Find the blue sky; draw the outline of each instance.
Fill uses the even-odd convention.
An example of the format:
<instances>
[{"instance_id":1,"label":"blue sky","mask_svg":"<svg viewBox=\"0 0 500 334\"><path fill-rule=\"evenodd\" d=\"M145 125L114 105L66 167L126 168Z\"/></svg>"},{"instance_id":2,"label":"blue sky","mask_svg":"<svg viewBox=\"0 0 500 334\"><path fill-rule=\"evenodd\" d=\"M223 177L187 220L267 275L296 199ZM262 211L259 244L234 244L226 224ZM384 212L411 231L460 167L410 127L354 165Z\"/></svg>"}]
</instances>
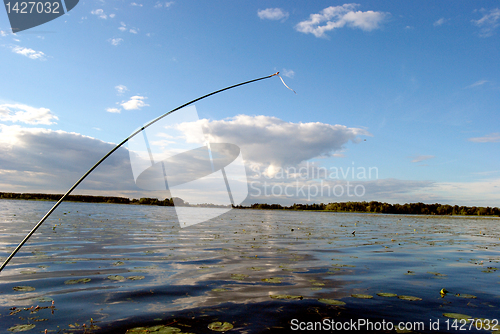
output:
<instances>
[{"instance_id":1,"label":"blue sky","mask_svg":"<svg viewBox=\"0 0 500 334\"><path fill-rule=\"evenodd\" d=\"M69 14L37 27L12 35L6 11L0 10L0 154L0 191L29 192L64 192L98 159L138 127L163 113L197 97L226 86L281 71L282 79L298 93L294 94L275 77L217 95L195 105L210 141L231 142L240 146L252 187L247 202L272 202L277 203L376 200L394 203L417 202L491 206L500 206L500 134L498 113L500 104L500 7L497 1L430 1L426 2L380 1L346 2L324 1L305 2L271 1L234 2L162 1L88 1L81 1ZM118 195L130 197L148 196L135 187L127 152L124 148L102 165L76 193ZM365 189L362 196L333 195L329 196L286 196L276 190L272 196L263 196L264 185L282 187L288 184L318 186L322 180L324 184L345 186L348 181ZM344 171L344 176L323 178L282 176L279 172L302 168L302 172L325 167L329 171ZM376 167L378 174L363 178L356 173Z\"/></svg>"}]
</instances>

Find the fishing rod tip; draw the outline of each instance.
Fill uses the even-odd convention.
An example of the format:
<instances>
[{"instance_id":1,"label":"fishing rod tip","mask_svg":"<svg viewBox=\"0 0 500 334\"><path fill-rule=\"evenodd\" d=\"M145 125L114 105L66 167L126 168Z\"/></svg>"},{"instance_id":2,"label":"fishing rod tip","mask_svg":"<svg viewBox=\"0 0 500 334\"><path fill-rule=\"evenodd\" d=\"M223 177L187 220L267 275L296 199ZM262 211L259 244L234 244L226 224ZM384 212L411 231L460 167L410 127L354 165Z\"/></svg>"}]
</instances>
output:
<instances>
[{"instance_id":1,"label":"fishing rod tip","mask_svg":"<svg viewBox=\"0 0 500 334\"><path fill-rule=\"evenodd\" d=\"M279 71L271 75L271 77L274 76L279 75Z\"/></svg>"}]
</instances>

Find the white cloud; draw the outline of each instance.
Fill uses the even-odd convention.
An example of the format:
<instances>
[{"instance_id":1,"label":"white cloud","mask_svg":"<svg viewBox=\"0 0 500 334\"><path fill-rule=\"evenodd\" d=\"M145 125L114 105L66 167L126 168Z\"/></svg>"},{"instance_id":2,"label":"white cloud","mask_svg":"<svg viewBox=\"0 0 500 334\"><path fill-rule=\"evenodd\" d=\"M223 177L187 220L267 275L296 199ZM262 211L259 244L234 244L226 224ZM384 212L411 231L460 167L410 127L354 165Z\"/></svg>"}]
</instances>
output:
<instances>
[{"instance_id":1,"label":"white cloud","mask_svg":"<svg viewBox=\"0 0 500 334\"><path fill-rule=\"evenodd\" d=\"M196 134L200 124L209 141L215 143L229 143L238 145L241 149L243 158L249 163L254 163L266 169L275 169L281 167L295 165L310 159L323 156L331 156L337 151L341 151L349 141L360 142L359 136L372 136L365 129L351 128L341 125L333 125L321 123L292 123L284 121L275 117L240 115L229 119L217 121L201 120L195 123L184 123L180 128L188 137L190 133Z\"/></svg>"},{"instance_id":2,"label":"white cloud","mask_svg":"<svg viewBox=\"0 0 500 334\"><path fill-rule=\"evenodd\" d=\"M121 113L121 110L117 108L107 108L106 111L112 113Z\"/></svg>"},{"instance_id":3,"label":"white cloud","mask_svg":"<svg viewBox=\"0 0 500 334\"><path fill-rule=\"evenodd\" d=\"M472 142L479 143L487 143L500 142L500 133L493 133L480 137L476 137L467 139Z\"/></svg>"},{"instance_id":4,"label":"white cloud","mask_svg":"<svg viewBox=\"0 0 500 334\"><path fill-rule=\"evenodd\" d=\"M174 4L175 3L174 1L164 2L164 3L159 1L158 0L154 6L154 8L168 8Z\"/></svg>"},{"instance_id":5,"label":"white cloud","mask_svg":"<svg viewBox=\"0 0 500 334\"><path fill-rule=\"evenodd\" d=\"M108 40L112 45L117 46L123 42L123 39L121 38L115 38Z\"/></svg>"},{"instance_id":6,"label":"white cloud","mask_svg":"<svg viewBox=\"0 0 500 334\"><path fill-rule=\"evenodd\" d=\"M107 15L105 14L104 13L103 9L95 9L97 10L92 10L91 13L92 14L97 16L102 19L107 19Z\"/></svg>"},{"instance_id":7,"label":"white cloud","mask_svg":"<svg viewBox=\"0 0 500 334\"><path fill-rule=\"evenodd\" d=\"M117 92L118 95L123 95L127 90L128 92L128 88L124 85L119 85L115 86L115 88Z\"/></svg>"},{"instance_id":8,"label":"white cloud","mask_svg":"<svg viewBox=\"0 0 500 334\"><path fill-rule=\"evenodd\" d=\"M490 12L483 15L481 19L471 21L473 24L481 28L480 37L489 37L494 34L494 30L500 26L500 8L496 8L489 11Z\"/></svg>"},{"instance_id":9,"label":"white cloud","mask_svg":"<svg viewBox=\"0 0 500 334\"><path fill-rule=\"evenodd\" d=\"M45 60L45 55L43 52L34 50L29 48L17 46L12 47L12 49L14 53L20 54L27 57L31 59L34 59Z\"/></svg>"},{"instance_id":10,"label":"white cloud","mask_svg":"<svg viewBox=\"0 0 500 334\"><path fill-rule=\"evenodd\" d=\"M110 14L109 17L111 18L113 18L117 15L113 14Z\"/></svg>"},{"instance_id":11,"label":"white cloud","mask_svg":"<svg viewBox=\"0 0 500 334\"><path fill-rule=\"evenodd\" d=\"M126 110L132 110L139 109L146 106L150 106L143 101L146 99L147 99L147 97L139 96L132 96L129 101L128 101L121 103L121 106Z\"/></svg>"},{"instance_id":12,"label":"white cloud","mask_svg":"<svg viewBox=\"0 0 500 334\"><path fill-rule=\"evenodd\" d=\"M133 2L129 5L134 6L142 7L143 5L142 4L138 4L134 2Z\"/></svg>"},{"instance_id":13,"label":"white cloud","mask_svg":"<svg viewBox=\"0 0 500 334\"><path fill-rule=\"evenodd\" d=\"M133 29L130 29L130 33L137 34L138 33L137 30Z\"/></svg>"},{"instance_id":14,"label":"white cloud","mask_svg":"<svg viewBox=\"0 0 500 334\"><path fill-rule=\"evenodd\" d=\"M60 193L67 190L83 173L108 152L117 145L111 143L107 143L97 139L75 133L37 128L25 128L16 125L10 126L0 124L0 182L4 191ZM81 184L78 188L88 194L88 189L92 189L91 194L97 194L101 191L110 195L124 194L138 190L134 183L129 160L129 155L126 149L121 148L112 155Z\"/></svg>"},{"instance_id":15,"label":"white cloud","mask_svg":"<svg viewBox=\"0 0 500 334\"><path fill-rule=\"evenodd\" d=\"M292 70L282 69L284 70L279 73L282 74L284 76L291 78L293 78L295 74L296 73Z\"/></svg>"},{"instance_id":16,"label":"white cloud","mask_svg":"<svg viewBox=\"0 0 500 334\"><path fill-rule=\"evenodd\" d=\"M441 18L440 19L434 22L433 25L434 26L440 26L447 22L448 20L449 19Z\"/></svg>"},{"instance_id":17,"label":"white cloud","mask_svg":"<svg viewBox=\"0 0 500 334\"><path fill-rule=\"evenodd\" d=\"M8 35L7 32L6 32L2 30L0 30L0 36L4 37Z\"/></svg>"},{"instance_id":18,"label":"white cloud","mask_svg":"<svg viewBox=\"0 0 500 334\"><path fill-rule=\"evenodd\" d=\"M53 114L50 109L44 108L37 108L22 104L0 104L0 120L3 121L15 122L19 122L27 124L41 124L48 125L55 124L54 120L58 120L58 117Z\"/></svg>"},{"instance_id":19,"label":"white cloud","mask_svg":"<svg viewBox=\"0 0 500 334\"><path fill-rule=\"evenodd\" d=\"M472 88L484 85L484 84L490 82L487 80L480 80L466 87L467 88Z\"/></svg>"},{"instance_id":20,"label":"white cloud","mask_svg":"<svg viewBox=\"0 0 500 334\"><path fill-rule=\"evenodd\" d=\"M279 20L283 19L287 19L289 15L289 13L279 8L268 8L264 10L258 10L258 15L260 19Z\"/></svg>"},{"instance_id":21,"label":"white cloud","mask_svg":"<svg viewBox=\"0 0 500 334\"><path fill-rule=\"evenodd\" d=\"M317 37L324 37L326 32L337 28L341 28L347 25L352 28L358 28L365 31L369 31L380 28L380 24L384 21L388 14L382 12L368 11L364 12L360 11L354 11L358 4L345 4L342 6L331 6L322 10L319 14L311 14L309 20L303 21L299 23L295 27L297 31L305 33L311 33Z\"/></svg>"},{"instance_id":22,"label":"white cloud","mask_svg":"<svg viewBox=\"0 0 500 334\"><path fill-rule=\"evenodd\" d=\"M431 159L435 158L435 156L433 155L417 155L419 156L412 157L412 163L416 163Z\"/></svg>"}]
</instances>

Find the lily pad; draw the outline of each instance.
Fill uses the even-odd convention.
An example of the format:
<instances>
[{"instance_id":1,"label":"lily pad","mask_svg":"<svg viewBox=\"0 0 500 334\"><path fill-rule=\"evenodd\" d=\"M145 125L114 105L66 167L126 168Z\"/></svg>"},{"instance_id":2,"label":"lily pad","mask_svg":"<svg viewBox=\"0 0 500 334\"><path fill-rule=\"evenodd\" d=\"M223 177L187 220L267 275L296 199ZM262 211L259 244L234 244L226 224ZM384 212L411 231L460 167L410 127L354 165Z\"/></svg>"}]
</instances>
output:
<instances>
[{"instance_id":1,"label":"lily pad","mask_svg":"<svg viewBox=\"0 0 500 334\"><path fill-rule=\"evenodd\" d=\"M34 324L27 324L23 325L17 325L9 328L8 331L15 332L20 332L27 331L32 329L37 326Z\"/></svg>"},{"instance_id":2,"label":"lily pad","mask_svg":"<svg viewBox=\"0 0 500 334\"><path fill-rule=\"evenodd\" d=\"M231 274L231 278L235 280L243 280L248 277L249 277L249 275L243 274Z\"/></svg>"},{"instance_id":3,"label":"lily pad","mask_svg":"<svg viewBox=\"0 0 500 334\"><path fill-rule=\"evenodd\" d=\"M443 313L443 316L450 318L461 320L461 319L465 319L465 320L473 318L471 316L457 313Z\"/></svg>"},{"instance_id":4,"label":"lily pad","mask_svg":"<svg viewBox=\"0 0 500 334\"><path fill-rule=\"evenodd\" d=\"M126 278L129 280L141 280L145 278L145 276L130 276Z\"/></svg>"},{"instance_id":5,"label":"lily pad","mask_svg":"<svg viewBox=\"0 0 500 334\"><path fill-rule=\"evenodd\" d=\"M224 332L225 331L231 330L233 327L234 326L230 323L226 322L213 322L208 325L208 328L214 331Z\"/></svg>"},{"instance_id":6,"label":"lily pad","mask_svg":"<svg viewBox=\"0 0 500 334\"><path fill-rule=\"evenodd\" d=\"M303 296L299 296L289 295L277 294L279 295L270 295L270 298L275 299L285 299L298 300L302 300L303 298Z\"/></svg>"},{"instance_id":7,"label":"lily pad","mask_svg":"<svg viewBox=\"0 0 500 334\"><path fill-rule=\"evenodd\" d=\"M29 286L17 286L12 288L14 289L12 290L17 291L23 292L34 291L35 289L36 288Z\"/></svg>"},{"instance_id":8,"label":"lily pad","mask_svg":"<svg viewBox=\"0 0 500 334\"><path fill-rule=\"evenodd\" d=\"M119 275L109 275L107 278L111 280L121 281L126 279L124 278L126 277Z\"/></svg>"},{"instance_id":9,"label":"lily pad","mask_svg":"<svg viewBox=\"0 0 500 334\"><path fill-rule=\"evenodd\" d=\"M345 302L333 299L318 299L319 302L324 303L330 305L341 306L346 304Z\"/></svg>"},{"instance_id":10,"label":"lily pad","mask_svg":"<svg viewBox=\"0 0 500 334\"><path fill-rule=\"evenodd\" d=\"M455 296L457 297L469 299L476 299L477 297L473 295L469 294L456 294Z\"/></svg>"},{"instance_id":11,"label":"lily pad","mask_svg":"<svg viewBox=\"0 0 500 334\"><path fill-rule=\"evenodd\" d=\"M79 279L75 279L67 280L63 283L69 285L81 283L85 283L84 284L89 282L92 280L89 278L83 278Z\"/></svg>"},{"instance_id":12,"label":"lily pad","mask_svg":"<svg viewBox=\"0 0 500 334\"><path fill-rule=\"evenodd\" d=\"M180 333L181 329L174 327L162 325L156 325L158 326L146 327L138 327L131 329L127 330L126 334L142 334L146 333L165 334Z\"/></svg>"},{"instance_id":13,"label":"lily pad","mask_svg":"<svg viewBox=\"0 0 500 334\"><path fill-rule=\"evenodd\" d=\"M282 282L281 278L277 277L272 277L270 278L262 279L263 282L271 283L275 283L277 284L282 283Z\"/></svg>"},{"instance_id":14,"label":"lily pad","mask_svg":"<svg viewBox=\"0 0 500 334\"><path fill-rule=\"evenodd\" d=\"M354 298L365 299L372 299L373 297L373 296L365 294L353 294L350 296Z\"/></svg>"},{"instance_id":15,"label":"lily pad","mask_svg":"<svg viewBox=\"0 0 500 334\"><path fill-rule=\"evenodd\" d=\"M400 299L410 301L419 301L423 299L418 297L412 296L401 295L397 297Z\"/></svg>"},{"instance_id":16,"label":"lily pad","mask_svg":"<svg viewBox=\"0 0 500 334\"><path fill-rule=\"evenodd\" d=\"M247 269L255 271L260 271L266 269L263 267L249 267L251 268L247 268Z\"/></svg>"},{"instance_id":17,"label":"lily pad","mask_svg":"<svg viewBox=\"0 0 500 334\"><path fill-rule=\"evenodd\" d=\"M377 293L378 296L385 297L397 297L398 295L394 293Z\"/></svg>"}]
</instances>

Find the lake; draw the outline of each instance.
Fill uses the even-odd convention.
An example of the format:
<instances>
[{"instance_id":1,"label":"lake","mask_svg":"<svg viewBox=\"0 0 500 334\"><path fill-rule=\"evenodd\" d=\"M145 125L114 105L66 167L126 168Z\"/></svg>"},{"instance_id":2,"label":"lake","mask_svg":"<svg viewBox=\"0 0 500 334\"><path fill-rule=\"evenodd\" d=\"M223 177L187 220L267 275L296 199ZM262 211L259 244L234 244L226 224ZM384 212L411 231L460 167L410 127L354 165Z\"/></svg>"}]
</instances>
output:
<instances>
[{"instance_id":1,"label":"lake","mask_svg":"<svg viewBox=\"0 0 500 334\"><path fill-rule=\"evenodd\" d=\"M158 333L215 333L217 329L235 333L288 333L315 329L324 332L412 332L426 333L467 331L489 333L499 330L500 306L500 218L384 215L266 210L232 210L221 216L204 223L181 229L176 221L174 208L168 207L106 204L62 203L0 274L0 331L7 334L20 329L30 333L103 333L145 333L145 326ZM41 201L0 200L0 258L2 262L54 203Z\"/></svg>"}]
</instances>

